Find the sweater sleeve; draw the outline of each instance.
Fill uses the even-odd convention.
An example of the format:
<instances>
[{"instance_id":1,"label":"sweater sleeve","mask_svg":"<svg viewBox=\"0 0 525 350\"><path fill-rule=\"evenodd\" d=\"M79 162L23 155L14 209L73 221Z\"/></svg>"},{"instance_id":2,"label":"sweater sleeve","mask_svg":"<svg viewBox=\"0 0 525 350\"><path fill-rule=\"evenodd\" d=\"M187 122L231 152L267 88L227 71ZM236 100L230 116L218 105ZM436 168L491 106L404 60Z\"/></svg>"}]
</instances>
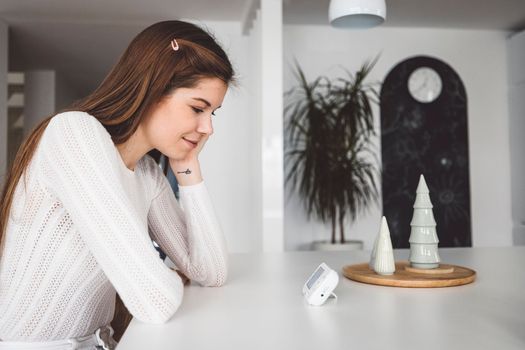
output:
<instances>
[{"instance_id":1,"label":"sweater sleeve","mask_svg":"<svg viewBox=\"0 0 525 350\"><path fill-rule=\"evenodd\" d=\"M221 286L226 282L228 258L225 239L217 219L204 182L190 186L180 186L180 204L176 199L172 190L163 174L157 181L160 182L160 193L152 202L148 216L148 221L151 235L167 255L186 276L204 286Z\"/></svg>"},{"instance_id":2,"label":"sweater sleeve","mask_svg":"<svg viewBox=\"0 0 525 350\"><path fill-rule=\"evenodd\" d=\"M180 277L161 261L151 243L148 231L146 215L140 215L124 186L127 177L131 175L123 162L108 133L98 120L86 113L80 112L66 112L53 117L46 129L39 144L38 154L40 158L39 168L42 172L42 181L62 202L83 240L101 268L120 296L132 315L143 322L160 323L166 322L177 310L182 300L183 286Z\"/></svg>"}]
</instances>

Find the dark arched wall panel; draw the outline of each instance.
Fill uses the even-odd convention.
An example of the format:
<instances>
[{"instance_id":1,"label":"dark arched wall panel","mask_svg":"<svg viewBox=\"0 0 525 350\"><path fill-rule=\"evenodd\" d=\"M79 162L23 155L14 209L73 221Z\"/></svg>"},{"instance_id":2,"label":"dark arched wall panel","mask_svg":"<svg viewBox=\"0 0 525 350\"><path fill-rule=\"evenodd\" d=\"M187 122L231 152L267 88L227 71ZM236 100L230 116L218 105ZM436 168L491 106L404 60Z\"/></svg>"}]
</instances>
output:
<instances>
[{"instance_id":1,"label":"dark arched wall panel","mask_svg":"<svg viewBox=\"0 0 525 350\"><path fill-rule=\"evenodd\" d=\"M458 74L446 63L435 58L424 56L418 56L407 59L396 65L388 74L383 83L380 96L381 118L382 180L383 212L388 221L394 247L399 248L409 247L410 223L412 216L415 193L420 173L424 175L429 188L441 247L471 246L471 227L467 116L467 98L464 86Z\"/></svg>"}]
</instances>

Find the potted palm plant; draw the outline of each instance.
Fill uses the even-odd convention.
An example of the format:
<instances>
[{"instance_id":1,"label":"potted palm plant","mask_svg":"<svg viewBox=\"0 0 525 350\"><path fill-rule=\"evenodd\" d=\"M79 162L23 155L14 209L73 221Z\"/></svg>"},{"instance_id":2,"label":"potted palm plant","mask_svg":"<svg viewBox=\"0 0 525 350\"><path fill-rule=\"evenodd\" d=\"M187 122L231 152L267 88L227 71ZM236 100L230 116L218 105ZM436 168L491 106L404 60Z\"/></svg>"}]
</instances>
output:
<instances>
[{"instance_id":1,"label":"potted palm plant","mask_svg":"<svg viewBox=\"0 0 525 350\"><path fill-rule=\"evenodd\" d=\"M325 77L320 77L309 83L300 67L296 62L296 75L300 84L286 93L285 113L287 141L285 145L286 173L285 184L291 184L291 192L297 192L305 207L308 219L313 216L324 222L331 222L332 229L330 242L314 242L314 249L327 244L333 249L338 245L362 248L362 241L347 241L345 234L345 218L351 222L378 199L377 180L377 157L370 142L371 137L375 136L372 107L379 99L373 84L364 83L375 63L377 59L367 62L354 74L347 72L348 77L331 80Z\"/></svg>"}]
</instances>

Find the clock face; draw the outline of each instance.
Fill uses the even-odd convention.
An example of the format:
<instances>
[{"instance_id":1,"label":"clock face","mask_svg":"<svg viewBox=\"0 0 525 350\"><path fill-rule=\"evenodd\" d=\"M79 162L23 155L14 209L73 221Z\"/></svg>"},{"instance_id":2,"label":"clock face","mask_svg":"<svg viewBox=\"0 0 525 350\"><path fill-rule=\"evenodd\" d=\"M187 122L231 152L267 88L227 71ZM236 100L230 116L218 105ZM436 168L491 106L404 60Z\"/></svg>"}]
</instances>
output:
<instances>
[{"instance_id":1,"label":"clock face","mask_svg":"<svg viewBox=\"0 0 525 350\"><path fill-rule=\"evenodd\" d=\"M412 72L408 79L408 89L412 97L416 100L422 103L429 103L435 100L440 95L442 88L442 81L440 76L434 69L427 67L420 67Z\"/></svg>"}]
</instances>

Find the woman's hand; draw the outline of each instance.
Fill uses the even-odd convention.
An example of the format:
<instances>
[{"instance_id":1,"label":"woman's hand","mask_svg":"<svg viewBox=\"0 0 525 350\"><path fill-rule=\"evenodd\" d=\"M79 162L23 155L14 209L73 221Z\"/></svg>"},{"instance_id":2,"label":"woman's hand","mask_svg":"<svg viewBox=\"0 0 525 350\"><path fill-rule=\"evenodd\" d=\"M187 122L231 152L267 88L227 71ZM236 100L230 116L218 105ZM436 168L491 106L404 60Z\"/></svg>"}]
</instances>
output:
<instances>
[{"instance_id":1,"label":"woman's hand","mask_svg":"<svg viewBox=\"0 0 525 350\"><path fill-rule=\"evenodd\" d=\"M200 168L200 164L198 158L201 151L209 137L209 135L204 135L199 141L196 147L188 152L185 158L178 160L170 158L169 163L172 170L176 177L177 181L180 185L185 186L197 184L203 181Z\"/></svg>"},{"instance_id":2,"label":"woman's hand","mask_svg":"<svg viewBox=\"0 0 525 350\"><path fill-rule=\"evenodd\" d=\"M196 162L198 162L198 157L209 137L209 135L203 135L198 142L196 147L189 151L184 159L178 160L176 160L170 159L170 164L173 165L177 166L187 164L192 164Z\"/></svg>"}]
</instances>

